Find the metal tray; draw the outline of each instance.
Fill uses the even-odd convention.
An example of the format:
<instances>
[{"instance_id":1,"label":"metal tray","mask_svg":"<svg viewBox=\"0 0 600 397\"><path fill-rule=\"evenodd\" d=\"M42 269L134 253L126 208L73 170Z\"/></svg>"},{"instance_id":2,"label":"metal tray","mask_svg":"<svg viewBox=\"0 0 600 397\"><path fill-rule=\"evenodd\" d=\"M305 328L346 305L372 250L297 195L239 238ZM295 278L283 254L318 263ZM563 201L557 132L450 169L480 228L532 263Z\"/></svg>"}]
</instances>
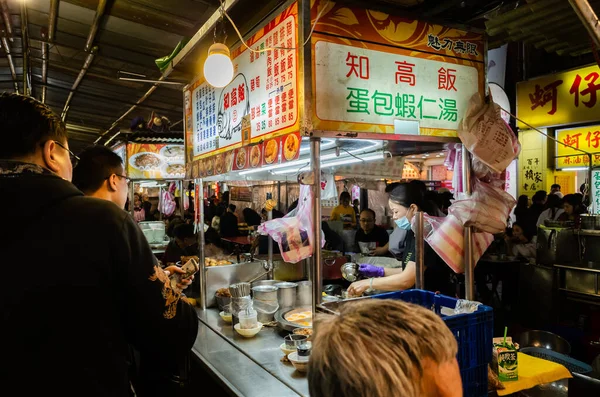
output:
<instances>
[{"instance_id":1,"label":"metal tray","mask_svg":"<svg viewBox=\"0 0 600 397\"><path fill-rule=\"evenodd\" d=\"M285 315L290 312L294 310L300 309L311 310L311 307L303 307L289 308L290 307L278 310L275 314L275 319L278 323L280 328L288 331L292 331L298 328L312 328L309 326L304 326L297 324L289 322L290 321L285 320Z\"/></svg>"}]
</instances>

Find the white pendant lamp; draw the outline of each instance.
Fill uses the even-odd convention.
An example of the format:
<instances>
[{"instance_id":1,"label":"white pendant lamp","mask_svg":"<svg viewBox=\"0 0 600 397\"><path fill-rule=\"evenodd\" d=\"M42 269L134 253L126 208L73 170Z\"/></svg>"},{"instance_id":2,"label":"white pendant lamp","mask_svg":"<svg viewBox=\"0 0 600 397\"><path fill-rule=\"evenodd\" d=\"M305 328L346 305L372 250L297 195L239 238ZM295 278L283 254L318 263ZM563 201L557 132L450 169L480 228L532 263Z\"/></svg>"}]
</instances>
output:
<instances>
[{"instance_id":1,"label":"white pendant lamp","mask_svg":"<svg viewBox=\"0 0 600 397\"><path fill-rule=\"evenodd\" d=\"M208 50L208 57L204 64L204 76L206 81L212 86L216 88L222 88L229 84L233 78L234 68L230 56L230 51L226 45L219 43L213 43Z\"/></svg>"}]
</instances>

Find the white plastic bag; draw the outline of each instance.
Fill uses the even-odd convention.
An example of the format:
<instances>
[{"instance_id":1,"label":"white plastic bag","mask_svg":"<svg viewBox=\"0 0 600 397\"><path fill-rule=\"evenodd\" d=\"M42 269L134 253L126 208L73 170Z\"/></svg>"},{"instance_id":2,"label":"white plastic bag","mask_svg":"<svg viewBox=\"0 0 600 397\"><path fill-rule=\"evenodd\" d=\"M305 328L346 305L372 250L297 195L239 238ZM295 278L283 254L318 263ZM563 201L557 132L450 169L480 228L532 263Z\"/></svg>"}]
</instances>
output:
<instances>
[{"instance_id":1,"label":"white plastic bag","mask_svg":"<svg viewBox=\"0 0 600 397\"><path fill-rule=\"evenodd\" d=\"M313 233L313 226L314 224L312 210L314 203L312 191L310 185L300 185L300 192L297 209L293 215L289 214L284 217L265 222L258 227L257 231L262 234L268 234L279 244L280 252L285 262L294 263L311 256L315 245ZM322 247L325 241L321 241Z\"/></svg>"},{"instance_id":2,"label":"white plastic bag","mask_svg":"<svg viewBox=\"0 0 600 397\"><path fill-rule=\"evenodd\" d=\"M455 273L464 273L464 228L461 222L455 217L451 215L441 218L424 215L425 225L424 234L427 242L431 247L445 262ZM487 249L493 240L493 235L488 233L473 233L473 260L475 264Z\"/></svg>"},{"instance_id":3,"label":"white plastic bag","mask_svg":"<svg viewBox=\"0 0 600 397\"><path fill-rule=\"evenodd\" d=\"M479 171L486 172L476 162L480 162L491 169L493 173L502 173L519 153L520 146L516 137L502 118L500 113L501 109L491 98L487 104L478 93L474 93L470 100L464 117L459 124L458 135L462 142L474 157L474 166L477 176L482 177Z\"/></svg>"},{"instance_id":4,"label":"white plastic bag","mask_svg":"<svg viewBox=\"0 0 600 397\"><path fill-rule=\"evenodd\" d=\"M168 189L164 190L162 193L161 201L160 205L159 210L163 215L163 216L167 217L171 216L174 212L176 208L176 204L174 194L176 188L174 183L171 183Z\"/></svg>"},{"instance_id":5,"label":"white plastic bag","mask_svg":"<svg viewBox=\"0 0 600 397\"><path fill-rule=\"evenodd\" d=\"M475 179L473 190L473 195L468 199L454 202L449 208L448 212L455 217L465 226L471 226L475 227L476 231L481 231L493 234L501 233L505 231L510 213L512 209L516 204L514 198L508 193L503 190L492 185Z\"/></svg>"},{"instance_id":6,"label":"white plastic bag","mask_svg":"<svg viewBox=\"0 0 600 397\"><path fill-rule=\"evenodd\" d=\"M329 200L337 198L337 189L335 183L334 175L330 173L326 173L322 172L321 175L321 200Z\"/></svg>"}]
</instances>

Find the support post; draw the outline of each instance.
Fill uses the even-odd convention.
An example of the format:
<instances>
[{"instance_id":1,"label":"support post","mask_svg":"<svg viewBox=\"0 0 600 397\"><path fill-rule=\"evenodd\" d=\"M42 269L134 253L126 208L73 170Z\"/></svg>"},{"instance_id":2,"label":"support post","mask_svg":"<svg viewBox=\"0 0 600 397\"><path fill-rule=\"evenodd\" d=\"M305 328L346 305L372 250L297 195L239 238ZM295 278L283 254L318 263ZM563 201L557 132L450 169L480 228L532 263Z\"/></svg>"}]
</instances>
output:
<instances>
[{"instance_id":1,"label":"support post","mask_svg":"<svg viewBox=\"0 0 600 397\"><path fill-rule=\"evenodd\" d=\"M424 289L424 271L425 267L424 258L424 216L422 211L416 212L415 227L415 240L416 244L415 249L415 256L416 272L415 289Z\"/></svg>"},{"instance_id":2,"label":"support post","mask_svg":"<svg viewBox=\"0 0 600 397\"><path fill-rule=\"evenodd\" d=\"M199 257L199 265L200 269L198 273L199 285L200 290L199 293L199 305L200 309L205 310L207 301L206 275L205 258L205 242L204 229L205 219L203 197L203 178L194 179L195 187L195 193L194 197L195 211L199 211L200 217L199 216L198 235Z\"/></svg>"},{"instance_id":3,"label":"support post","mask_svg":"<svg viewBox=\"0 0 600 397\"><path fill-rule=\"evenodd\" d=\"M313 194L313 222L314 250L312 258L312 271L310 274L310 281L312 281L313 296L312 303L313 316L316 312L316 306L320 304L322 299L322 272L321 249L321 198L320 177L321 173L320 160L320 145L321 139L316 137L310 137L311 160L312 170L314 177L314 182L312 186Z\"/></svg>"},{"instance_id":4,"label":"support post","mask_svg":"<svg viewBox=\"0 0 600 397\"><path fill-rule=\"evenodd\" d=\"M466 227L464 233L464 246L463 248L464 254L463 258L465 270L465 294L467 300L475 300L474 269L472 243L472 227ZM470 155L464 144L462 147L462 155L463 171L462 175L463 181L463 185L465 189L465 193L470 196L472 192L471 185L471 168Z\"/></svg>"}]
</instances>

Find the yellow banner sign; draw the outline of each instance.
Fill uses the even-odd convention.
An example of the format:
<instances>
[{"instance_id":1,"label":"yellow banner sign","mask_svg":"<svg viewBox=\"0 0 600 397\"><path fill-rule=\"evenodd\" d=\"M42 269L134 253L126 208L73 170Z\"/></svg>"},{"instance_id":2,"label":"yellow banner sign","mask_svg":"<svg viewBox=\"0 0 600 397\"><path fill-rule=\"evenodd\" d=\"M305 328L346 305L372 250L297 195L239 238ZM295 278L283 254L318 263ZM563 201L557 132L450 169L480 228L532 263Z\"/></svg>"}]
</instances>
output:
<instances>
[{"instance_id":1,"label":"yellow banner sign","mask_svg":"<svg viewBox=\"0 0 600 397\"><path fill-rule=\"evenodd\" d=\"M600 88L600 68L596 65L559 73L522 82L517 84L517 107L518 117L535 127L563 125L600 120L599 105L597 92ZM525 128L525 124L519 123L519 127Z\"/></svg>"},{"instance_id":2,"label":"yellow banner sign","mask_svg":"<svg viewBox=\"0 0 600 397\"><path fill-rule=\"evenodd\" d=\"M594 153L592 160L594 166L600 166L600 125L596 125L581 128L558 130L556 139L565 144L574 147L567 147L556 142L556 168L559 169L585 167L589 167L589 157L576 149L575 148L582 150L588 153Z\"/></svg>"}]
</instances>

